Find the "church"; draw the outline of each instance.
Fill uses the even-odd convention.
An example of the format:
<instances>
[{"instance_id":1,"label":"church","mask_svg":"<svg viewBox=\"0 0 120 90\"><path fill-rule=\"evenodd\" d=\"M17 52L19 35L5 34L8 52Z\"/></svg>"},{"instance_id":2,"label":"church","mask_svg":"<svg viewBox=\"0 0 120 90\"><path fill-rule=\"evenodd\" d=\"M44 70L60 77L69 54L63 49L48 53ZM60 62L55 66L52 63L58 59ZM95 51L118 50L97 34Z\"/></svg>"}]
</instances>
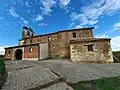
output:
<instances>
[{"instance_id":1,"label":"church","mask_svg":"<svg viewBox=\"0 0 120 90\"><path fill-rule=\"evenodd\" d=\"M24 26L22 29L23 29L22 33L22 37L19 41L18 46L8 47L5 48L5 52L4 59L7 60L29 60L33 61L49 59L61 59L66 58L71 61L74 62L78 62L82 63L86 62L91 63L93 62L98 63L104 63L113 62L113 58L111 46L110 41L112 39L108 38L94 38L93 31L91 30L95 29L93 27L87 28L83 28L67 30L62 30L55 32L42 35L35 35L34 31L29 27Z\"/></svg>"}]
</instances>

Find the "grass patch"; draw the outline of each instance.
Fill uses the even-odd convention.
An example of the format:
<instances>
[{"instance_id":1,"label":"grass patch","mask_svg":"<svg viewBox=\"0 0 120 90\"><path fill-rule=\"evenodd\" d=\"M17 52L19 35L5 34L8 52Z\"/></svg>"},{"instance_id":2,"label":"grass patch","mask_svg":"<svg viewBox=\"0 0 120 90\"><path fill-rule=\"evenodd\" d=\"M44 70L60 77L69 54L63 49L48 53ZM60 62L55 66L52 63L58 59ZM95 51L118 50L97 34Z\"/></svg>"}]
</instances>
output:
<instances>
[{"instance_id":1,"label":"grass patch","mask_svg":"<svg viewBox=\"0 0 120 90\"><path fill-rule=\"evenodd\" d=\"M2 60L4 60L4 55L0 55L0 60L4 61Z\"/></svg>"},{"instance_id":2,"label":"grass patch","mask_svg":"<svg viewBox=\"0 0 120 90\"><path fill-rule=\"evenodd\" d=\"M5 71L5 65L4 61L0 60L0 75L4 73Z\"/></svg>"},{"instance_id":3,"label":"grass patch","mask_svg":"<svg viewBox=\"0 0 120 90\"><path fill-rule=\"evenodd\" d=\"M75 90L120 90L120 76L118 77L104 78L103 79L88 81L82 82L78 82L75 86Z\"/></svg>"}]
</instances>

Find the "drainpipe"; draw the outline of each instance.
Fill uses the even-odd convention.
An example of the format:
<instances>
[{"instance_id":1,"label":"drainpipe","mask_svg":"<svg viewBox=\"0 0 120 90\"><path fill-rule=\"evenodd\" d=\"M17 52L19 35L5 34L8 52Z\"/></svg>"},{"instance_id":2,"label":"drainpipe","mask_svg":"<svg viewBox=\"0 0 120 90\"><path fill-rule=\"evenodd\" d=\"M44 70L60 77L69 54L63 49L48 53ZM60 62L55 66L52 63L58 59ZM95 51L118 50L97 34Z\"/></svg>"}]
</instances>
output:
<instances>
[{"instance_id":1,"label":"drainpipe","mask_svg":"<svg viewBox=\"0 0 120 90\"><path fill-rule=\"evenodd\" d=\"M40 44L38 44L38 60L40 60Z\"/></svg>"}]
</instances>

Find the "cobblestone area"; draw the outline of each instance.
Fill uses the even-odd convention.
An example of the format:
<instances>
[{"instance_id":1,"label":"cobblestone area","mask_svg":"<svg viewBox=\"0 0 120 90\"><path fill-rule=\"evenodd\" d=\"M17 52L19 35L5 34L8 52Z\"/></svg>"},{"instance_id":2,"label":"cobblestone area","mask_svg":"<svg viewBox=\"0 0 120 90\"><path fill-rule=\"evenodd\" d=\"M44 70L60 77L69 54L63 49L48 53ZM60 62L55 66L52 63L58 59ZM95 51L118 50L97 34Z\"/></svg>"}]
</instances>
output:
<instances>
[{"instance_id":1,"label":"cobblestone area","mask_svg":"<svg viewBox=\"0 0 120 90\"><path fill-rule=\"evenodd\" d=\"M77 64L66 61L58 60L48 60L44 61L8 61L4 62L6 63L7 74L8 73L6 82L2 88L2 90L27 90L25 89L34 90L67 90L67 88L69 88L68 90L74 90L66 83L72 83L72 84L80 81L84 81L88 80L99 79L105 77L110 77L119 76L120 74L120 64L116 63L106 64Z\"/></svg>"}]
</instances>

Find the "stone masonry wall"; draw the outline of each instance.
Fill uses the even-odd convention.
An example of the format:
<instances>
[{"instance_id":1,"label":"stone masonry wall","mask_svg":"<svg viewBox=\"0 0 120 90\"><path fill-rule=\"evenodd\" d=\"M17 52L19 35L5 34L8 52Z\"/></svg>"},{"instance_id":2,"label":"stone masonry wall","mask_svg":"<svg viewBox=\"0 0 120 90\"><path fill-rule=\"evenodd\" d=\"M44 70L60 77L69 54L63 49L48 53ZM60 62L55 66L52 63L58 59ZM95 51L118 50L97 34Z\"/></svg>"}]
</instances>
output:
<instances>
[{"instance_id":1,"label":"stone masonry wall","mask_svg":"<svg viewBox=\"0 0 120 90\"><path fill-rule=\"evenodd\" d=\"M13 49L5 49L5 53L4 58L6 60L11 60L12 59Z\"/></svg>"},{"instance_id":2,"label":"stone masonry wall","mask_svg":"<svg viewBox=\"0 0 120 90\"><path fill-rule=\"evenodd\" d=\"M74 62L79 62L83 63L87 62L91 63L95 62L93 63L102 63L109 62L113 62L112 54L111 45L110 47L110 42L108 41L95 41L97 42L82 43L73 43L70 45L71 55L71 60ZM93 44L93 50L95 51L88 51L88 49L86 45L90 45L88 44Z\"/></svg>"}]
</instances>

